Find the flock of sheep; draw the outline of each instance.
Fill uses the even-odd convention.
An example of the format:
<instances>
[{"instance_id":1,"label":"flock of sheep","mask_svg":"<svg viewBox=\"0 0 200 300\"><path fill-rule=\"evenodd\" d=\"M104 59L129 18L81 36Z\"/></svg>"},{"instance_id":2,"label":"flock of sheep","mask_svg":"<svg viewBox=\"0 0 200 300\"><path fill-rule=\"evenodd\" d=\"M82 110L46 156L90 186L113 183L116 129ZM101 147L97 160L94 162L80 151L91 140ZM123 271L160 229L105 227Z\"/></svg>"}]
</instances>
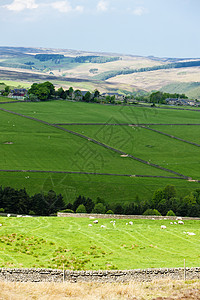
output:
<instances>
[{"instance_id":1,"label":"flock of sheep","mask_svg":"<svg viewBox=\"0 0 200 300\"><path fill-rule=\"evenodd\" d=\"M184 225L184 222L183 222L181 217L177 217L176 220L177 221L171 222L170 221L170 225L175 225L179 224L180 225ZM92 227L94 223L95 224L98 224L98 220L94 220L92 225L91 223L87 225L90 227ZM182 232L185 234L192 235L196 235L195 233L191 232ZM133 225L133 223L134 222L130 221L125 224L127 225ZM162 225L161 224L161 229L166 229L167 227L168 226ZM116 221L111 220L110 223L112 223L115 228L115 223ZM99 226L102 228L106 228L106 226L104 225ZM92 216L90 216L89 219L94 219L94 217ZM152 220L155 220L155 218L152 218ZM165 220L167 219L165 218L164 218Z\"/></svg>"}]
</instances>

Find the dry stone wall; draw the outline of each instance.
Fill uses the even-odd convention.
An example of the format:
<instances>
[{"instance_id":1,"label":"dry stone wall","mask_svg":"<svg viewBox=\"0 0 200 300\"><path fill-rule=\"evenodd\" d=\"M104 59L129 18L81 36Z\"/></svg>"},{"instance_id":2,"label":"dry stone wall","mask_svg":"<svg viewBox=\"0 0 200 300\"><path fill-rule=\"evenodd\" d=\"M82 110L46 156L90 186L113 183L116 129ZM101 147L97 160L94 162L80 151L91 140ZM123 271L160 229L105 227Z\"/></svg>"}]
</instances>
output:
<instances>
[{"instance_id":1,"label":"dry stone wall","mask_svg":"<svg viewBox=\"0 0 200 300\"><path fill-rule=\"evenodd\" d=\"M164 219L171 220L176 220L177 218L177 216L154 216L136 215L126 215L108 214L96 214L78 213L66 213L58 212L57 215L59 217L77 217L86 218L93 217L97 219L153 219L151 218L160 220L158 219L166 220ZM200 220L200 218L184 217L182 217L182 220Z\"/></svg>"},{"instance_id":2,"label":"dry stone wall","mask_svg":"<svg viewBox=\"0 0 200 300\"><path fill-rule=\"evenodd\" d=\"M47 269L8 269L0 268L0 280L4 281L25 282L29 281L30 282L91 282L122 282L137 281L144 282L151 281L157 279L164 279L169 278L175 280L183 280L184 278L188 280L196 279L200 279L200 267L193 268L186 268L184 271L184 268L163 269L150 269L142 270L138 269L132 270L112 270L106 271L75 271Z\"/></svg>"}]
</instances>

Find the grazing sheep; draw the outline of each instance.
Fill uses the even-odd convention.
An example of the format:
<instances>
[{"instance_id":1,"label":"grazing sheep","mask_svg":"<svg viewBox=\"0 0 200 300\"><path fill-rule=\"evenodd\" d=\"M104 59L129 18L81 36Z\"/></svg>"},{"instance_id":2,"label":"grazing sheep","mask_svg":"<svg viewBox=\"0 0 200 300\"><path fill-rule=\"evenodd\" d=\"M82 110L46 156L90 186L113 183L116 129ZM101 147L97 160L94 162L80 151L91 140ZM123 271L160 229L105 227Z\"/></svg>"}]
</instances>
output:
<instances>
[{"instance_id":1,"label":"grazing sheep","mask_svg":"<svg viewBox=\"0 0 200 300\"><path fill-rule=\"evenodd\" d=\"M187 232L188 235L192 236L197 235L195 233L191 232Z\"/></svg>"},{"instance_id":2,"label":"grazing sheep","mask_svg":"<svg viewBox=\"0 0 200 300\"><path fill-rule=\"evenodd\" d=\"M17 217L22 217L22 215L17 215Z\"/></svg>"},{"instance_id":3,"label":"grazing sheep","mask_svg":"<svg viewBox=\"0 0 200 300\"><path fill-rule=\"evenodd\" d=\"M106 226L102 225L101 224L101 228L106 228Z\"/></svg>"},{"instance_id":4,"label":"grazing sheep","mask_svg":"<svg viewBox=\"0 0 200 300\"><path fill-rule=\"evenodd\" d=\"M3 224L0 224L0 228L2 225Z\"/></svg>"},{"instance_id":5,"label":"grazing sheep","mask_svg":"<svg viewBox=\"0 0 200 300\"><path fill-rule=\"evenodd\" d=\"M161 229L166 229L166 226L165 225L161 225Z\"/></svg>"},{"instance_id":6,"label":"grazing sheep","mask_svg":"<svg viewBox=\"0 0 200 300\"><path fill-rule=\"evenodd\" d=\"M125 224L128 225L128 223Z\"/></svg>"},{"instance_id":7,"label":"grazing sheep","mask_svg":"<svg viewBox=\"0 0 200 300\"><path fill-rule=\"evenodd\" d=\"M12 214L7 214L7 217L10 217L11 215Z\"/></svg>"},{"instance_id":8,"label":"grazing sheep","mask_svg":"<svg viewBox=\"0 0 200 300\"><path fill-rule=\"evenodd\" d=\"M98 220L94 220L93 222L94 224L98 224Z\"/></svg>"},{"instance_id":9,"label":"grazing sheep","mask_svg":"<svg viewBox=\"0 0 200 300\"><path fill-rule=\"evenodd\" d=\"M89 216L89 219L94 219L94 217L93 216Z\"/></svg>"},{"instance_id":10,"label":"grazing sheep","mask_svg":"<svg viewBox=\"0 0 200 300\"><path fill-rule=\"evenodd\" d=\"M155 218L152 218L152 220L155 220Z\"/></svg>"},{"instance_id":11,"label":"grazing sheep","mask_svg":"<svg viewBox=\"0 0 200 300\"><path fill-rule=\"evenodd\" d=\"M92 224L88 224L89 227L92 227Z\"/></svg>"},{"instance_id":12,"label":"grazing sheep","mask_svg":"<svg viewBox=\"0 0 200 300\"><path fill-rule=\"evenodd\" d=\"M173 222L170 222L170 225L173 225Z\"/></svg>"},{"instance_id":13,"label":"grazing sheep","mask_svg":"<svg viewBox=\"0 0 200 300\"><path fill-rule=\"evenodd\" d=\"M183 225L185 223L182 221L178 221L178 225L179 224Z\"/></svg>"},{"instance_id":14,"label":"grazing sheep","mask_svg":"<svg viewBox=\"0 0 200 300\"><path fill-rule=\"evenodd\" d=\"M113 223L113 221L110 221L110 223Z\"/></svg>"},{"instance_id":15,"label":"grazing sheep","mask_svg":"<svg viewBox=\"0 0 200 300\"><path fill-rule=\"evenodd\" d=\"M177 225L177 222L174 222L175 225Z\"/></svg>"},{"instance_id":16,"label":"grazing sheep","mask_svg":"<svg viewBox=\"0 0 200 300\"><path fill-rule=\"evenodd\" d=\"M133 225L133 222L131 221L130 220L129 225Z\"/></svg>"}]
</instances>

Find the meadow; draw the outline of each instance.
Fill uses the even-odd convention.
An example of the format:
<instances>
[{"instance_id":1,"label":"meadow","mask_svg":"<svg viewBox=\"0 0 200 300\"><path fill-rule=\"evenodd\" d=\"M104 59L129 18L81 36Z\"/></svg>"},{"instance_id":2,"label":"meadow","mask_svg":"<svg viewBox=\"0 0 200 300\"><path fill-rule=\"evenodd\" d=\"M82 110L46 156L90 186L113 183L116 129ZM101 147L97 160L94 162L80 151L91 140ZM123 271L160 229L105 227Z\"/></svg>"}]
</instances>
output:
<instances>
[{"instance_id":1,"label":"meadow","mask_svg":"<svg viewBox=\"0 0 200 300\"><path fill-rule=\"evenodd\" d=\"M110 222L115 219L99 219L99 224L93 224L93 221L88 218L72 218L44 217L28 218L0 217L1 226L0 247L0 267L18 267L54 268L74 270L93 270L157 268L164 267L168 268L173 267L183 267L183 263L185 258L187 267L198 266L200 262L199 252L200 250L199 240L200 234L200 220L185 220L183 225L170 225L170 220L133 220L133 225L126 224L131 220L116 220L116 223ZM195 236L189 236L186 232L194 232ZM161 225L166 225L167 229L161 229ZM91 227L87 226L90 224L94 225Z\"/></svg>"},{"instance_id":2,"label":"meadow","mask_svg":"<svg viewBox=\"0 0 200 300\"><path fill-rule=\"evenodd\" d=\"M129 126L115 126L110 124L150 123L159 124L199 124L199 111L175 110L145 107L114 106L63 101L51 101L49 102L29 103L25 102L19 103L2 104L1 108L20 113L27 116L37 118L52 123L59 123L61 127L84 135L89 138L83 138L49 125L6 112L0 111L1 122L0 127L0 153L1 185L27 189L28 193L33 194L42 191L46 192L51 189L62 194L66 203L73 202L78 195L83 195L94 200L99 196L109 203L118 203L122 204L138 200L149 200L156 189L165 187L168 183L176 186L178 196L183 197L200 186L198 182L174 178L179 176L172 172L177 172L194 180L199 180L199 147L179 141L141 127ZM199 136L199 126L189 126L153 125L151 127L187 139L193 142L198 142ZM146 164L129 157L122 157L119 153L91 142L91 138L106 145L145 161ZM154 167L151 163L158 165L171 171L164 170ZM94 174L72 174L72 172L85 172ZM67 123L78 123L81 125L62 125ZM150 176L161 176L161 178L149 177ZM93 175L98 172L103 175ZM8 172L12 170L22 172ZM133 177L139 175L145 177ZM30 172L31 170L39 172Z\"/></svg>"}]
</instances>

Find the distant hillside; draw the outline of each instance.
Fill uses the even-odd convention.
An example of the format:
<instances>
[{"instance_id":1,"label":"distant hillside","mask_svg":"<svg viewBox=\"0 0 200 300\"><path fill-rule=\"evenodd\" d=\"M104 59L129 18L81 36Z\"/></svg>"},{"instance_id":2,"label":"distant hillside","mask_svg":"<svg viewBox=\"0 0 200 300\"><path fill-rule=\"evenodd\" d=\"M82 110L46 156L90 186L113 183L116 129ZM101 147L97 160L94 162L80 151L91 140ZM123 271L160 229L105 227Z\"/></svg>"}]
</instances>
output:
<instances>
[{"instance_id":1,"label":"distant hillside","mask_svg":"<svg viewBox=\"0 0 200 300\"><path fill-rule=\"evenodd\" d=\"M50 80L59 86L67 87L72 86L76 88L92 90L99 87L100 91L121 91L125 90L132 91L143 90L147 91L160 90L183 93L191 97L200 99L199 91L200 73L200 59L188 58L162 58L151 56L146 57L113 53L100 53L63 49L30 48L20 47L0 47L0 81L7 80L33 82L39 80L39 81Z\"/></svg>"}]
</instances>

